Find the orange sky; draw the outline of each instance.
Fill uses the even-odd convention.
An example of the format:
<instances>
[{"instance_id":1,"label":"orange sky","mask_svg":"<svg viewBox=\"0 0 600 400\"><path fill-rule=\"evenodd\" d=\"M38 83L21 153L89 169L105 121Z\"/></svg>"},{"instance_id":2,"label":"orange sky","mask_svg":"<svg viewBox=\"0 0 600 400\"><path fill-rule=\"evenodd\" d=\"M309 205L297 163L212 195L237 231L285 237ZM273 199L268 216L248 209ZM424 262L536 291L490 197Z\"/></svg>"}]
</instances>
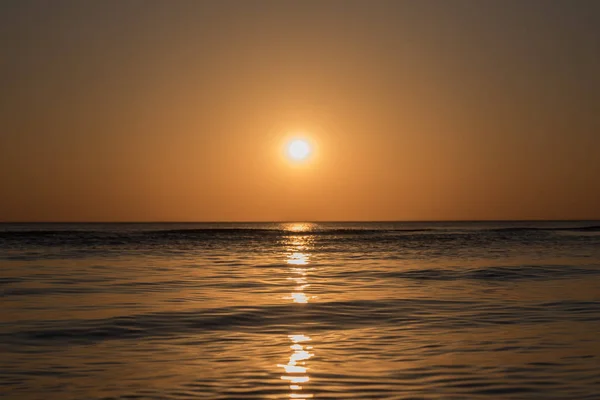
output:
<instances>
[{"instance_id":1,"label":"orange sky","mask_svg":"<svg viewBox=\"0 0 600 400\"><path fill-rule=\"evenodd\" d=\"M597 2L521 1L423 1L289 1L65 2L6 1L0 5L0 45L4 51L0 67L0 221L256 221L285 220L600 219L600 6ZM282 158L282 140L302 132L319 148L313 160L298 168Z\"/></svg>"}]
</instances>

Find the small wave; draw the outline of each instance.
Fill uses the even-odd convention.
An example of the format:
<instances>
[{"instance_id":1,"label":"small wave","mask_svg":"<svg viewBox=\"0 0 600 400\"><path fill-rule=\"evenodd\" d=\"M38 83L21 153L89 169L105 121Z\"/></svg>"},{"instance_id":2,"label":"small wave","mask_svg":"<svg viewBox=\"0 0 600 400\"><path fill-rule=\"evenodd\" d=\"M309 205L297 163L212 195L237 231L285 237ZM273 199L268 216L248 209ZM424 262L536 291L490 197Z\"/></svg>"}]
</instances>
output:
<instances>
[{"instance_id":1,"label":"small wave","mask_svg":"<svg viewBox=\"0 0 600 400\"><path fill-rule=\"evenodd\" d=\"M364 228L321 228L312 230L300 231L295 231L282 228L258 228L254 227L240 228L219 227L215 228L195 228L173 229L138 230L130 231L108 230L10 230L0 231L0 238L4 237L8 238L13 237L42 237L62 235L91 236L97 235L104 236L125 236L136 234L148 236L159 235L205 235L220 234L225 235L248 234L276 234L299 235L349 234L372 234L398 232L414 232L443 231L443 229L439 228L405 229L399 228L395 229L381 228L374 229Z\"/></svg>"},{"instance_id":2,"label":"small wave","mask_svg":"<svg viewBox=\"0 0 600 400\"><path fill-rule=\"evenodd\" d=\"M305 231L293 231L278 227L269 228L253 227L223 227L143 230L84 230L80 229L68 230L6 230L0 231L0 240L9 241L33 241L38 240L49 243L56 241L85 241L96 242L103 239L103 244L126 244L133 241L137 242L150 239L208 239L212 238L227 239L234 239L243 237L312 236L318 237L327 236L342 238L346 237L385 238L393 237L406 239L412 235L418 237L435 235L437 237L457 237L465 234L476 235L483 235L487 233L518 233L564 231L581 232L600 232L600 225L578 227L527 227L471 228L465 229L437 227L433 228L391 228L387 227L375 228L337 228L322 227Z\"/></svg>"},{"instance_id":3,"label":"small wave","mask_svg":"<svg viewBox=\"0 0 600 400\"><path fill-rule=\"evenodd\" d=\"M546 231L563 231L586 232L595 232L600 231L600 225L591 225L593 226L573 227L508 227L487 229L487 231L492 232L509 232Z\"/></svg>"},{"instance_id":4,"label":"small wave","mask_svg":"<svg viewBox=\"0 0 600 400\"><path fill-rule=\"evenodd\" d=\"M158 230L144 231L143 235L192 235L215 234L227 234L231 235L240 234L246 234L250 233L261 234L278 233L282 231L281 229L250 228L190 228L188 229L170 229Z\"/></svg>"},{"instance_id":5,"label":"small wave","mask_svg":"<svg viewBox=\"0 0 600 400\"><path fill-rule=\"evenodd\" d=\"M82 230L8 230L6 231L0 231L0 238L25 237L41 237L75 235L101 235L112 234L109 232L104 231Z\"/></svg>"},{"instance_id":6,"label":"small wave","mask_svg":"<svg viewBox=\"0 0 600 400\"><path fill-rule=\"evenodd\" d=\"M571 266L551 265L538 266L536 265L528 265L526 266L495 266L480 268L435 268L417 269L389 272L384 272L380 274L375 274L380 278L395 278L425 280L439 280L441 281L462 280L498 281L543 280L579 277L583 275L600 275L600 268L575 267Z\"/></svg>"},{"instance_id":7,"label":"small wave","mask_svg":"<svg viewBox=\"0 0 600 400\"><path fill-rule=\"evenodd\" d=\"M282 334L301 324L306 331L324 331L389 325L402 326L406 329L425 329L460 330L495 325L548 323L554 321L588 321L600 312L600 301L564 301L536 304L501 304L484 302L400 299L383 300L356 300L307 304L300 309L295 305L276 305L256 307L235 307L210 309L199 311L165 312L92 320L52 321L52 327L44 326L39 329L11 332L0 336L4 343L15 343L32 342L40 345L61 342L67 345L90 343L113 339L134 339L144 337L164 337L194 335L199 332L214 331L239 331L269 334Z\"/></svg>"},{"instance_id":8,"label":"small wave","mask_svg":"<svg viewBox=\"0 0 600 400\"><path fill-rule=\"evenodd\" d=\"M578 231L587 232L600 232L600 225L596 226L590 226L577 228L565 229L566 230Z\"/></svg>"},{"instance_id":9,"label":"small wave","mask_svg":"<svg viewBox=\"0 0 600 400\"><path fill-rule=\"evenodd\" d=\"M145 235L184 236L223 235L221 236L251 235L273 235L296 236L316 236L333 235L337 236L350 235L379 235L393 233L412 233L436 231L442 231L438 229L357 229L351 228L321 229L302 231L294 231L283 229L233 228L206 228L204 229L188 229L166 230L159 230L144 232Z\"/></svg>"}]
</instances>

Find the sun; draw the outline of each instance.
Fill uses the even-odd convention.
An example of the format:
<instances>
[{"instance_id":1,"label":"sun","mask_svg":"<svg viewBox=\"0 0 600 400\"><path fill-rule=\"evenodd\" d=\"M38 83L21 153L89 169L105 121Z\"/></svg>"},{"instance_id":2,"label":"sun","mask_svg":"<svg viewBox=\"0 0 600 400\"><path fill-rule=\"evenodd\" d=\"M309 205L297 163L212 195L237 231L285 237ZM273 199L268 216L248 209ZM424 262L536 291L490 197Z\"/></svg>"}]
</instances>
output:
<instances>
[{"instance_id":1,"label":"sun","mask_svg":"<svg viewBox=\"0 0 600 400\"><path fill-rule=\"evenodd\" d=\"M294 161L302 161L307 159L311 155L312 151L311 146L307 140L301 139L294 139L287 144L287 154L290 159Z\"/></svg>"}]
</instances>

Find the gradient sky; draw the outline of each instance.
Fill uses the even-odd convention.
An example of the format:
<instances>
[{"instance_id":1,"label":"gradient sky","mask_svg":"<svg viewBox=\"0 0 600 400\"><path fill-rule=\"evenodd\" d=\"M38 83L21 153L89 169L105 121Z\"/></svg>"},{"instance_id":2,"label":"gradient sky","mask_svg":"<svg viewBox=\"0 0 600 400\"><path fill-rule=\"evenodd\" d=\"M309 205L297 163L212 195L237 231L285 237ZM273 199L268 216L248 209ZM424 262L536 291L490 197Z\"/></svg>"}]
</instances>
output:
<instances>
[{"instance_id":1,"label":"gradient sky","mask_svg":"<svg viewBox=\"0 0 600 400\"><path fill-rule=\"evenodd\" d=\"M4 1L0 2L0 221L169 221L587 219L600 219L600 2L579 0L366 1ZM319 148L313 159L304 166L293 166L281 156L283 140L302 131Z\"/></svg>"}]
</instances>

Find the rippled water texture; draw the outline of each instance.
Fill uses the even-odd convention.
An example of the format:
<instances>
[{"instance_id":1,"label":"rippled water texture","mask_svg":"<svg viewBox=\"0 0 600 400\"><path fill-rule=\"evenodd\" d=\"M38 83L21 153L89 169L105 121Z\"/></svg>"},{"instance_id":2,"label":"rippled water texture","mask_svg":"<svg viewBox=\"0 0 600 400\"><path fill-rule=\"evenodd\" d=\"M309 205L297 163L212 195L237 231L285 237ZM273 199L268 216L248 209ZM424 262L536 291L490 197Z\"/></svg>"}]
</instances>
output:
<instances>
[{"instance_id":1,"label":"rippled water texture","mask_svg":"<svg viewBox=\"0 0 600 400\"><path fill-rule=\"evenodd\" d=\"M220 399L600 399L600 222L548 222L544 223L375 223L353 224L216 224L0 225L0 292L2 296L0 335L0 397L10 399L189 398Z\"/></svg>"}]
</instances>

